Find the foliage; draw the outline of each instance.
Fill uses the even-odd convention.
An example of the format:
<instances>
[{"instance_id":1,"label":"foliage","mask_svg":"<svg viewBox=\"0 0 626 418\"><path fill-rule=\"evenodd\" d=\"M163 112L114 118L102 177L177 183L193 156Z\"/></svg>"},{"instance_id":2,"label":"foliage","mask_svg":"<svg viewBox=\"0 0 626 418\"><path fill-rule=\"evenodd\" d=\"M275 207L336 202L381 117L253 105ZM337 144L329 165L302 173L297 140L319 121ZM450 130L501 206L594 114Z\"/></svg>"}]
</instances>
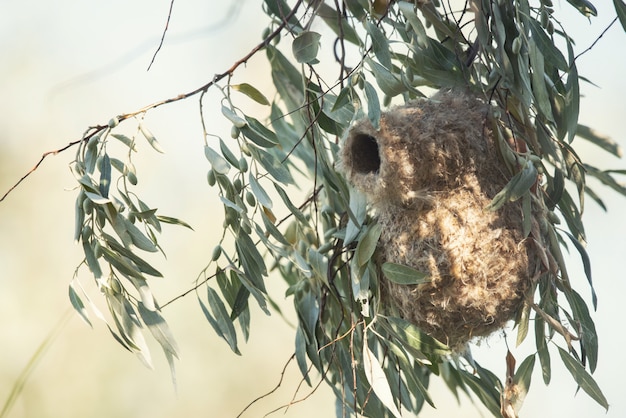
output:
<instances>
[{"instance_id":1,"label":"foliage","mask_svg":"<svg viewBox=\"0 0 626 418\"><path fill-rule=\"evenodd\" d=\"M143 332L146 327L161 346L173 370L178 348L150 288L150 277L162 276L146 259L145 253L163 252L158 237L163 223L187 226L183 221L163 215L138 196L135 141L145 140L158 152L163 152L156 138L140 120L153 108L198 95L201 105L209 88L222 91L222 115L232 123L230 136L204 130L208 185L219 195L224 211L223 233L196 285L199 306L214 330L238 354L240 341L249 336L252 303L269 315L273 303L265 285L268 274L279 274L286 282L299 319L295 337L295 356L304 380L312 386L316 369L338 397L337 416L400 416L402 410L418 413L424 403L433 404L427 387L433 375L443 379L453 393L470 392L495 415L513 416L521 405L537 358L545 384L550 383L552 354L556 351L578 385L606 409L608 403L592 376L598 360L598 340L590 311L579 292L571 287L561 250L570 242L581 255L596 309L589 259L584 249L585 233L581 218L585 195L603 205L598 194L587 185L586 176L592 176L625 196L626 190L614 177L624 171L599 169L581 161L571 143L578 136L619 157L621 151L613 141L578 123L580 92L574 44L556 14L551 0L469 0L454 11L448 3L436 1L347 0L343 2L264 0L263 9L269 22L261 43L234 65L200 88L89 129L79 142L72 167L78 186L75 239L81 243L86 258L80 267L91 271L109 308L109 328L115 339L149 366L151 362ZM511 180L491 204L491 211L518 199L530 220L530 199L536 199L549 215L543 228L548 233L540 256L546 267L516 321L518 345L533 331L537 349L515 369L515 359L510 358L505 382L473 360L468 350L459 354L403 319L382 313L379 274L397 283L412 284L425 280L423 274L396 263L376 264L377 244L381 231L364 198L347 184L337 166L339 150L351 123L366 117L377 127L383 107L426 96L432 89L465 88L489 102L497 122L490 126L501 146L502 157L511 170ZM231 84L232 74L253 55L265 53L277 95L270 98L250 83ZM70 301L86 322L90 321L87 307L104 319L75 278L70 285ZM244 114L236 103L249 99L269 108L263 117ZM581 13L592 18L597 12L588 0L567 0ZM617 18L626 28L626 7L621 0L614 0ZM136 134L130 137L119 133L117 125L136 123ZM114 140L126 146L125 154L110 154ZM293 191L301 187L309 189L302 201L295 200ZM328 29L312 32L312 24L323 21ZM334 58L320 53L332 48ZM233 237L234 248L225 244ZM529 220L527 235L533 236Z\"/></svg>"}]
</instances>

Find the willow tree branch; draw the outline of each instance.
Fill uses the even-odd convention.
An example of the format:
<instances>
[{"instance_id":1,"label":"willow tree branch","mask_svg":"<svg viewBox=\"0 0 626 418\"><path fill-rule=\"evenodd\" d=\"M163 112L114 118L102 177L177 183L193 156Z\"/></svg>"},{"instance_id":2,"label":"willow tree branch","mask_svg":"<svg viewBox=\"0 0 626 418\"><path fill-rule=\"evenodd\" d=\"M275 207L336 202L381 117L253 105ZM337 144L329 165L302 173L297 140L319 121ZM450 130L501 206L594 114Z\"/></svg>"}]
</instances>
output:
<instances>
[{"instance_id":1,"label":"willow tree branch","mask_svg":"<svg viewBox=\"0 0 626 418\"><path fill-rule=\"evenodd\" d=\"M304 0L299 0L272 33L270 33L263 41L258 44L247 54L236 62L229 68L223 72L215 75L212 80L200 87L192 91L151 104L133 112L116 116L119 122L120 122L161 106L171 103L187 99L201 93L203 93L226 77L231 76L242 64L246 64L252 57L267 46L273 39L277 37L288 24L288 22L297 12ZM90 128L92 132L78 140L72 142L61 148L51 151L45 152L32 169L25 174L0 198L0 202L4 201L9 194L34 172L35 172L47 157L51 155L56 155L84 141L88 140L95 135L109 128L108 124L104 125L100 125Z\"/></svg>"}]
</instances>

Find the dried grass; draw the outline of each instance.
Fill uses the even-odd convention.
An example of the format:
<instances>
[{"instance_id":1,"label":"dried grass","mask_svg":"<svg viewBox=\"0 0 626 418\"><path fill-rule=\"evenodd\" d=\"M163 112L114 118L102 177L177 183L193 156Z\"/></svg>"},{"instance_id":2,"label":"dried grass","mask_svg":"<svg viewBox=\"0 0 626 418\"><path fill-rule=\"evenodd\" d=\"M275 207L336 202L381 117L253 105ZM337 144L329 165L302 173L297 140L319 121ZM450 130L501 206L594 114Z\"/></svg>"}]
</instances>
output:
<instances>
[{"instance_id":1,"label":"dried grass","mask_svg":"<svg viewBox=\"0 0 626 418\"><path fill-rule=\"evenodd\" d=\"M347 179L358 189L366 194L383 228L379 245L381 263L387 261L410 266L430 275L430 282L419 285L400 285L381 277L384 308L414 323L424 331L455 349L459 349L473 337L486 336L501 328L517 315L537 266L533 248L527 244L522 233L522 218L519 202L508 203L495 212L484 209L512 177L501 158L490 132L485 127L488 107L476 98L456 91L439 93L430 100L420 100L392 109L381 117L379 131L375 130L367 119L358 122L351 130L342 151L342 165Z\"/></svg>"}]
</instances>

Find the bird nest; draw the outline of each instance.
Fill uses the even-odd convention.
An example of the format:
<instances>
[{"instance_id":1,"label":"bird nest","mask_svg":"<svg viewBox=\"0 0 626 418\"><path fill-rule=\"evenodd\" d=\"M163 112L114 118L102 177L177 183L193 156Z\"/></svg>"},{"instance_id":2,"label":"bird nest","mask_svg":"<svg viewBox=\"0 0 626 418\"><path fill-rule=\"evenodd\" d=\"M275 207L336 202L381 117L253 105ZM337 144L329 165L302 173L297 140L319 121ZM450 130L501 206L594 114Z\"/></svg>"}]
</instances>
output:
<instances>
[{"instance_id":1,"label":"bird nest","mask_svg":"<svg viewBox=\"0 0 626 418\"><path fill-rule=\"evenodd\" d=\"M474 337L486 336L501 328L519 312L525 295L532 287L532 278L539 267L533 247L528 244L523 233L521 203L512 201L494 211L486 209L496 194L503 189L513 175L501 157L498 145L485 125L489 106L473 96L455 91L440 92L431 99L415 101L392 109L382 115L378 131L365 118L351 128L341 153L343 170L350 183L365 194L383 230L379 242L380 263L391 262L408 266L429 275L428 282L416 285L397 284L381 275L381 299L384 312L397 315L415 324L422 330L453 348L459 349Z\"/></svg>"}]
</instances>

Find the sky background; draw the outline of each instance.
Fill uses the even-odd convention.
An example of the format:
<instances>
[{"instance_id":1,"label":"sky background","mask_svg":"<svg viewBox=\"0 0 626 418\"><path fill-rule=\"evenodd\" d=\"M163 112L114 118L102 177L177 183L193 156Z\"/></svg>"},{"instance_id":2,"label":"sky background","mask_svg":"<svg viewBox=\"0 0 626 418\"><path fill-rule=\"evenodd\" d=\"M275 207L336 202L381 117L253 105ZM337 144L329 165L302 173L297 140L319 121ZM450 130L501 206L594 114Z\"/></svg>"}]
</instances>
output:
<instances>
[{"instance_id":1,"label":"sky background","mask_svg":"<svg viewBox=\"0 0 626 418\"><path fill-rule=\"evenodd\" d=\"M100 2L69 0L46 2L0 0L0 194L32 167L43 153L79 139L88 126L105 123L112 117L197 88L232 65L260 41L265 22L258 1L224 2L176 1L165 43L149 73L146 69L161 36L170 1L145 0ZM192 416L234 417L253 399L272 389L278 383L284 365L293 351L294 329L276 314L270 317L254 311L250 342L240 347L244 356L235 356L205 321L193 294L167 307L165 314L181 348L177 394L171 386L168 367L156 345L151 343L156 370L148 370L113 340L104 325L93 317L93 331L74 315L32 374L9 417L151 417ZM68 310L67 286L82 257L80 247L73 243L74 203L73 178L68 168L75 152L71 149L49 159L0 205L0 405L35 350ZM221 231L214 225L221 215L220 204L206 182L207 168L196 98L151 111L145 120L167 153L159 155L142 143L136 162L142 195L163 214L179 217L194 226L195 232L167 226L161 240L169 259L154 259L166 278L153 282L154 292L164 302L188 289L208 259ZM612 405L607 414L582 392L576 394L576 385L553 352L553 382L546 388L536 372L521 416L626 417L626 399L623 395L623 335L621 321L626 291L625 268L626 199L607 190L600 190L610 211L605 213L589 199L584 215L599 307L594 317L600 338L600 359L595 377ZM580 122L595 127L625 145L626 60L622 51L626 36L616 23L578 63L579 73L597 85L583 84ZM615 15L610 2L595 2L600 14L589 23L564 1L555 1L556 11L581 52L593 43ZM436 379L432 385L437 411L425 406L423 416L487 417L486 412L463 401L461 408ZM292 363L279 390L247 411L244 417L259 417L290 401L299 382L298 370ZM290 407L286 417L333 417L334 401L329 389L322 385L308 400ZM250 82L271 98L272 89L262 53L238 71L234 82ZM506 349L501 338L497 337L476 350L475 357L503 378ZM219 92L215 89L204 101L209 131L228 137L230 126L219 114ZM574 145L583 159L604 168L626 168L625 163L579 141ZM588 286L576 253L569 260L573 285L589 300ZM292 322L291 301L281 299L284 289L276 276L267 283ZM512 351L520 362L529 353L524 347ZM249 110L262 117L268 110L250 106ZM295 399L308 395L310 389L303 386Z\"/></svg>"}]
</instances>

